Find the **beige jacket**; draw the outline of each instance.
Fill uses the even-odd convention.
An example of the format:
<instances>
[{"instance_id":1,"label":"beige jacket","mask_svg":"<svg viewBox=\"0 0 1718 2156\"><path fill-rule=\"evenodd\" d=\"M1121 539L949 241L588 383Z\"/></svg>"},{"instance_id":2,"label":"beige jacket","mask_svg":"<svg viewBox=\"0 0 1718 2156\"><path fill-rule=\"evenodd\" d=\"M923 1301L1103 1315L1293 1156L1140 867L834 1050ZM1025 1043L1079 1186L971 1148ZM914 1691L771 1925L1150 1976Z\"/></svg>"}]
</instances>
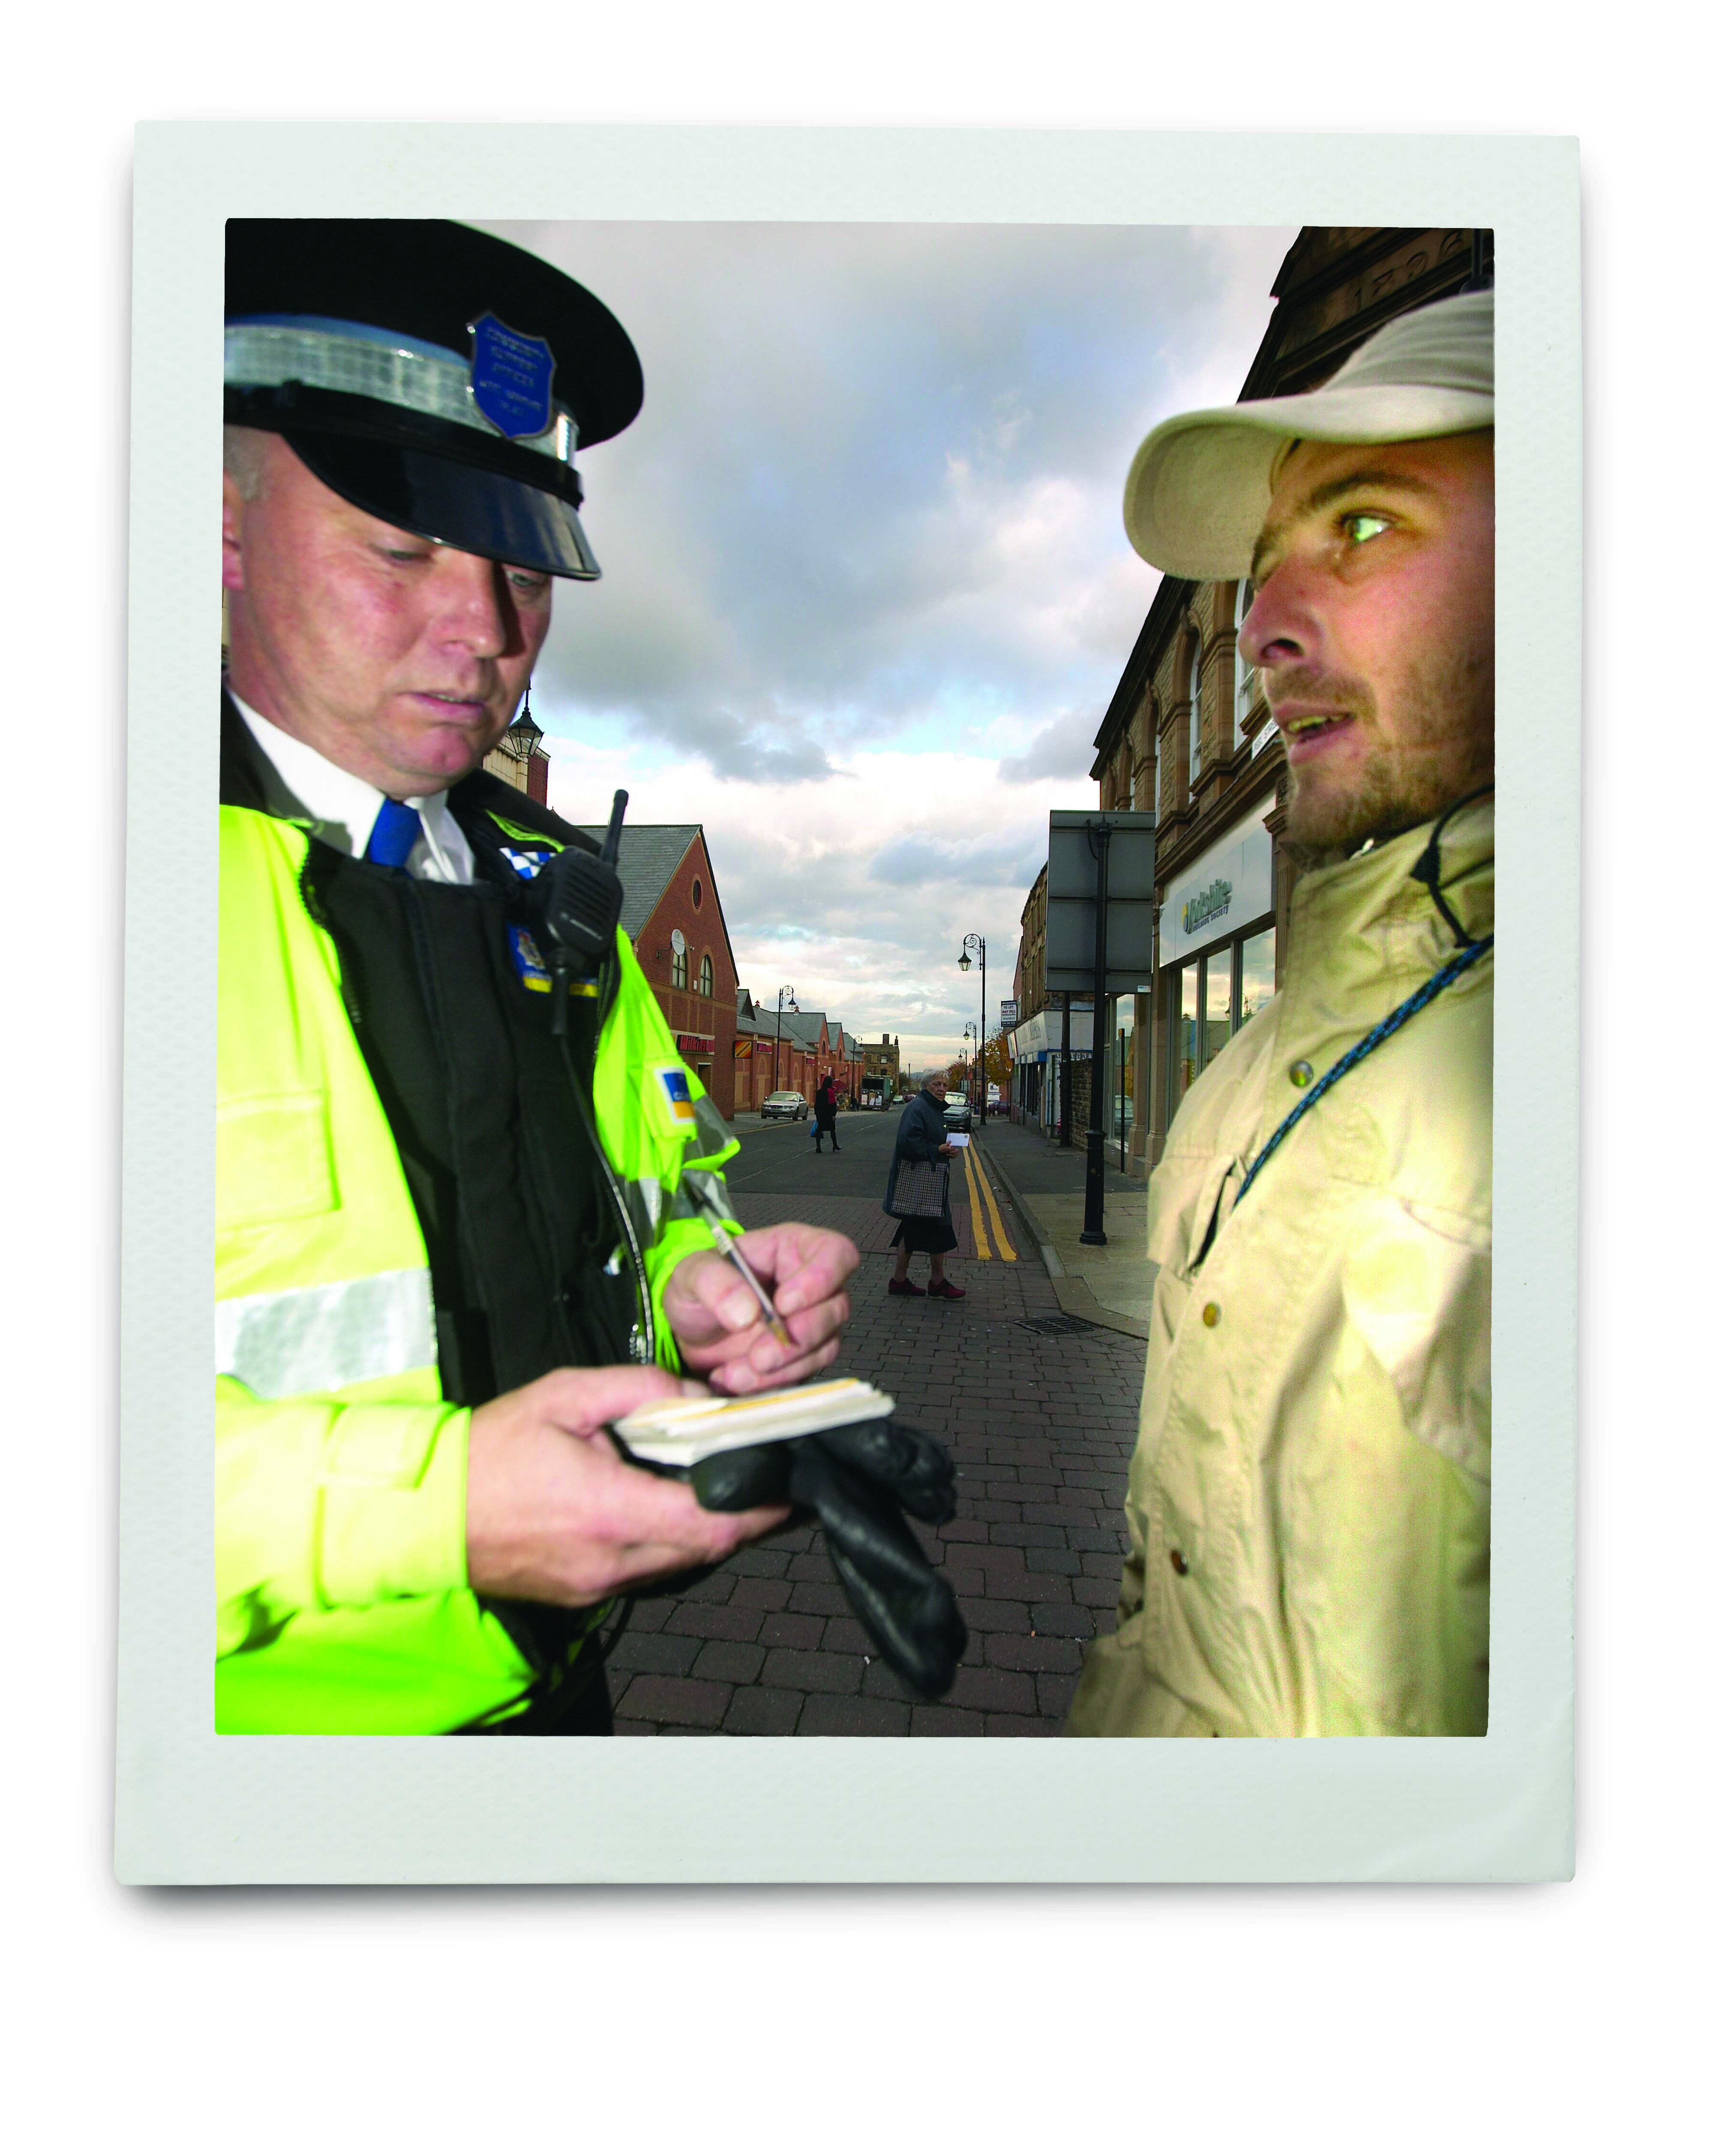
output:
<instances>
[{"instance_id":1,"label":"beige jacket","mask_svg":"<svg viewBox=\"0 0 1718 2156\"><path fill-rule=\"evenodd\" d=\"M1314 1105L1236 1207L1241 1177L1309 1086L1454 953L1456 941L1413 871L1430 825L1300 880L1293 898L1283 990L1207 1068L1184 1100L1149 1187L1149 1254L1161 1264L1126 1507L1131 1536L1114 1634L1092 1642L1067 1727L1075 1736L1483 1734L1488 1707L1492 957L1488 953ZM1493 815L1489 798L1453 818L1443 835L1441 886L1451 910L1474 937L1493 928ZM1214 1212L1219 1226L1202 1265L1196 1260Z\"/></svg>"}]
</instances>

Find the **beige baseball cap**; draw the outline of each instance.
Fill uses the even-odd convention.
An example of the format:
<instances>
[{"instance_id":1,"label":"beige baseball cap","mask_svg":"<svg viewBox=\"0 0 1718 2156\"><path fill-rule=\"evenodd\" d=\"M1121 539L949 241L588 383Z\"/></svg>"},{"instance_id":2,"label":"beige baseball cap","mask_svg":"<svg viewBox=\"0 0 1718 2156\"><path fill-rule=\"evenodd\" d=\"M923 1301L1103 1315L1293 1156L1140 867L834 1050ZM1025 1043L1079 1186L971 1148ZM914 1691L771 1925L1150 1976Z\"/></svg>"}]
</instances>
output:
<instances>
[{"instance_id":1,"label":"beige baseball cap","mask_svg":"<svg viewBox=\"0 0 1718 2156\"><path fill-rule=\"evenodd\" d=\"M1244 578L1269 507L1274 463L1287 443L1298 439L1362 443L1431 439L1494 425L1493 293L1486 290L1459 295L1392 319L1355 352L1326 383L1309 393L1182 414L1162 423L1146 438L1133 459L1124 492L1124 523L1132 545L1146 561L1176 576L1203 582Z\"/></svg>"}]
</instances>

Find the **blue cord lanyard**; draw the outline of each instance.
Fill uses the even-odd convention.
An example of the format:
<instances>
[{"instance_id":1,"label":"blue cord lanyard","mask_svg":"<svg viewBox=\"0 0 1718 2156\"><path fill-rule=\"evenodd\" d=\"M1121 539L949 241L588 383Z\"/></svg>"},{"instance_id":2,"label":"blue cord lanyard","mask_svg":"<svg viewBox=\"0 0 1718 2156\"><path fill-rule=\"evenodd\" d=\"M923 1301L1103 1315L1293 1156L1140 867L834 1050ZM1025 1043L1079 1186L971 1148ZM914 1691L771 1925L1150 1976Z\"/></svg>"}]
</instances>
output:
<instances>
[{"instance_id":1,"label":"blue cord lanyard","mask_svg":"<svg viewBox=\"0 0 1718 2156\"><path fill-rule=\"evenodd\" d=\"M1494 947L1495 934L1489 934L1465 946L1408 998L1392 1010L1335 1064L1276 1127L1244 1179L1230 1214L1238 1209L1261 1172L1297 1124L1331 1089ZM1214 1212L1195 1265L1203 1264L1218 1230L1218 1214Z\"/></svg>"}]
</instances>

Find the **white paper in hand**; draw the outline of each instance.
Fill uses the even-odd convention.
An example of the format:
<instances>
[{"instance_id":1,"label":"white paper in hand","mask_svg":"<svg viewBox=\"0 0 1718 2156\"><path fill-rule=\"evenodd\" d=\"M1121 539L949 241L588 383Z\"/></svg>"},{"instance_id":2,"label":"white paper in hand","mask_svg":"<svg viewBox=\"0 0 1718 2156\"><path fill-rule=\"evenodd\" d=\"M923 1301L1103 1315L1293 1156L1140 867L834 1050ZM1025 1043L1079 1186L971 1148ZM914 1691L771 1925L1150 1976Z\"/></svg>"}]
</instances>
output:
<instances>
[{"instance_id":1,"label":"white paper in hand","mask_svg":"<svg viewBox=\"0 0 1718 2156\"><path fill-rule=\"evenodd\" d=\"M844 1378L734 1399L714 1395L654 1402L636 1410L612 1426L632 1454L661 1465L690 1467L707 1455L742 1446L780 1440L850 1424L882 1419L894 1413L895 1399L862 1380Z\"/></svg>"}]
</instances>

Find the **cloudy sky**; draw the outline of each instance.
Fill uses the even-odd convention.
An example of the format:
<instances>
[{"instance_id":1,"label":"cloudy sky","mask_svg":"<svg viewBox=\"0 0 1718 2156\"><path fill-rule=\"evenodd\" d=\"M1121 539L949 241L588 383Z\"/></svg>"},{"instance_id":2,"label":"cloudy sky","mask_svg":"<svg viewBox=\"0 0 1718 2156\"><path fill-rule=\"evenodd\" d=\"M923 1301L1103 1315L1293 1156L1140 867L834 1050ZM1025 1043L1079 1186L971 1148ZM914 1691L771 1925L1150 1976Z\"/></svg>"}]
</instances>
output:
<instances>
[{"instance_id":1,"label":"cloudy sky","mask_svg":"<svg viewBox=\"0 0 1718 2156\"><path fill-rule=\"evenodd\" d=\"M1045 853L1049 808L1095 805L1091 743L1158 579L1130 550L1121 526L1121 485L1136 443L1159 417L1196 404L1233 402L1264 331L1290 228L600 223L489 226L568 270L612 306L639 348L647 388L643 412L626 434L582 455L587 531L605 573L595 586L562 586L532 698L551 757L551 803L577 822L603 821L614 786L630 788L629 822L703 822L742 983L771 1004L782 983L867 1038L899 1032L914 1064L946 1058L977 1011L978 980L954 968L967 931L988 939L990 1017L1011 987L1021 907Z\"/></svg>"}]
</instances>

